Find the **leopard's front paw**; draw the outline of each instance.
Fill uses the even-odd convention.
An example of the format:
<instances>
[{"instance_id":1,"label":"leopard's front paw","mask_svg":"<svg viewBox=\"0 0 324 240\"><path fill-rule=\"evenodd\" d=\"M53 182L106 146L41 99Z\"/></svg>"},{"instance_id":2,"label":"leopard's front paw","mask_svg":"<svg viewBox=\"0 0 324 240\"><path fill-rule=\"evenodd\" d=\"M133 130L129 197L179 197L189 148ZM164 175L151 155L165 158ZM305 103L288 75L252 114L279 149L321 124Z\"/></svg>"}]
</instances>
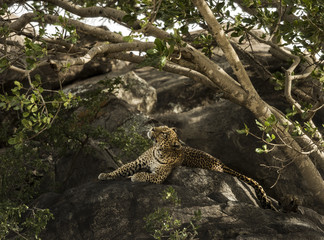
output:
<instances>
[{"instance_id":1,"label":"leopard's front paw","mask_svg":"<svg viewBox=\"0 0 324 240\"><path fill-rule=\"evenodd\" d=\"M131 176L131 181L134 182L147 182L147 173L143 172L139 172L141 173L135 173L135 174Z\"/></svg>"},{"instance_id":2,"label":"leopard's front paw","mask_svg":"<svg viewBox=\"0 0 324 240\"><path fill-rule=\"evenodd\" d=\"M98 177L98 180L108 180L113 178L108 174L110 173L100 173Z\"/></svg>"}]
</instances>

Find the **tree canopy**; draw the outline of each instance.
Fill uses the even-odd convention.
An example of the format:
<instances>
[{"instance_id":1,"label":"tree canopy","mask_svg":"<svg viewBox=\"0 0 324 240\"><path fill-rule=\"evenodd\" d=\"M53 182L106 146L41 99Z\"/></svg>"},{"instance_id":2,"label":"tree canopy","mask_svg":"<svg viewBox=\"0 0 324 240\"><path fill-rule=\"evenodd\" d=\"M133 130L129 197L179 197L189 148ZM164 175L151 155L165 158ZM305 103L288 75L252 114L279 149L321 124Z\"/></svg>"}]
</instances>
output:
<instances>
[{"instance_id":1,"label":"tree canopy","mask_svg":"<svg viewBox=\"0 0 324 240\"><path fill-rule=\"evenodd\" d=\"M288 159L292 160L305 180L306 190L317 201L324 205L324 184L321 173L324 169L323 141L321 131L322 126L313 122L314 116L322 109L324 102L323 87L324 77L323 54L324 42L324 3L320 0L230 0L226 1L184 0L108 0L48 0L36 1L14 0L0 0L0 113L18 116L11 129L5 128L3 121L0 133L0 145L6 147L14 146L21 151L25 142L35 138L52 126L61 109L70 108L77 99L73 94L62 92L66 77L52 79L41 71L45 68L67 76L72 67L96 61L98 55L103 54L109 58L127 61L143 66L150 65L159 69L187 76L216 90L224 93L224 97L249 109L257 119L258 128L264 133L260 139L265 144L256 151L261 153L267 152L276 147L282 147ZM253 40L269 45L272 55L288 64L278 72L271 72L264 67L264 77L270 80L278 92L284 94L286 101L292 108L288 113L283 113L262 99L255 88L236 52L247 54L252 58L256 65L261 65L253 56ZM233 78L213 60L213 50L216 46L222 50L235 75ZM108 24L112 23L129 30L126 34ZM252 50L252 54L239 47L242 42ZM240 133L252 134L247 125Z\"/></svg>"}]
</instances>

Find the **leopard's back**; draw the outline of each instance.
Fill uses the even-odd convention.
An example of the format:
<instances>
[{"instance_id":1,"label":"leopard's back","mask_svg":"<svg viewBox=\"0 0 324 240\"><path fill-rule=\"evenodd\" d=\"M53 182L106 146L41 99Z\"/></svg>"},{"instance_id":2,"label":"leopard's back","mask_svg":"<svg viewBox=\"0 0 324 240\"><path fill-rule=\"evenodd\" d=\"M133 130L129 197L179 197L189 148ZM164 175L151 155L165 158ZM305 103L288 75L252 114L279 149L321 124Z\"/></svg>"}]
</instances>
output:
<instances>
[{"instance_id":1,"label":"leopard's back","mask_svg":"<svg viewBox=\"0 0 324 240\"><path fill-rule=\"evenodd\" d=\"M203 151L193 148L187 146L183 146L182 149L184 155L182 165L185 166L196 168L201 168L213 170L222 172L222 166L224 165L221 161L209 154Z\"/></svg>"}]
</instances>

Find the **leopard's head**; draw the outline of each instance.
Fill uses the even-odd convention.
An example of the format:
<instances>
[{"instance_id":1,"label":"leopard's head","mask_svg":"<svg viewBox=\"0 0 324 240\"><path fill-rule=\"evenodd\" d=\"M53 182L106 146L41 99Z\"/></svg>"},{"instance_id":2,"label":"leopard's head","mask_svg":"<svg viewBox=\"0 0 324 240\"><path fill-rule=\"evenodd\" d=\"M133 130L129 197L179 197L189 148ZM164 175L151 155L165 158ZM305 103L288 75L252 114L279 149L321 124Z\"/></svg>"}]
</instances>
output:
<instances>
[{"instance_id":1,"label":"leopard's head","mask_svg":"<svg viewBox=\"0 0 324 240\"><path fill-rule=\"evenodd\" d=\"M159 148L170 149L179 149L181 148L181 144L177 135L175 128L171 128L167 126L158 126L160 127L155 127L151 128L148 132L148 137L153 140L154 144L154 146L158 146Z\"/></svg>"}]
</instances>

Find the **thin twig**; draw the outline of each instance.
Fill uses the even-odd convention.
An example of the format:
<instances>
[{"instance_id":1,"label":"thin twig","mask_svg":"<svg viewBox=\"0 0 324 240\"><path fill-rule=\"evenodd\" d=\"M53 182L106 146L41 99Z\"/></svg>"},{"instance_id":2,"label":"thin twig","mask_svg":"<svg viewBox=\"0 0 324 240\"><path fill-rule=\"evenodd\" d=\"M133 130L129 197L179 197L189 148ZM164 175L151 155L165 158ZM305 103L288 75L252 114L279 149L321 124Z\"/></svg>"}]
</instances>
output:
<instances>
[{"instance_id":1,"label":"thin twig","mask_svg":"<svg viewBox=\"0 0 324 240\"><path fill-rule=\"evenodd\" d=\"M283 15L282 6L282 0L280 0L278 4L279 6L277 7L278 11L278 19L274 29L269 39L269 41L272 41L274 36L275 36L279 28L281 20Z\"/></svg>"}]
</instances>

